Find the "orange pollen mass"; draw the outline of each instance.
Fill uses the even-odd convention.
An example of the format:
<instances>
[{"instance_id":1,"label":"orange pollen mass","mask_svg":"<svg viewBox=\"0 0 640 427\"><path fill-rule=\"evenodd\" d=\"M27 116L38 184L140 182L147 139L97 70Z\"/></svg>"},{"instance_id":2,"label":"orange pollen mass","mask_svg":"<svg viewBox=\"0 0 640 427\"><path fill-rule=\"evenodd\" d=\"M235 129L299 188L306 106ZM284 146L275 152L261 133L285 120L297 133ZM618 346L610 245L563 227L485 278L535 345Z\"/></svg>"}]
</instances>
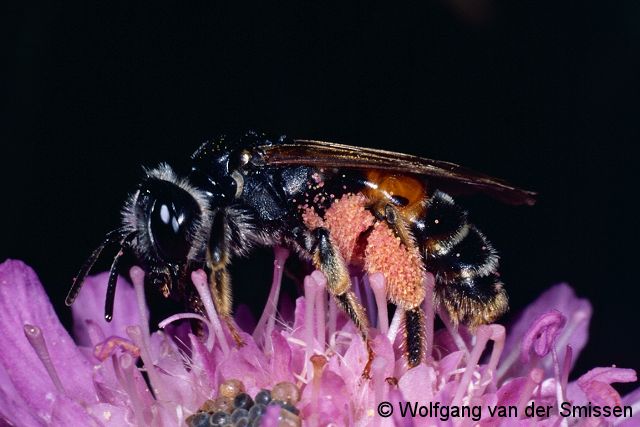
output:
<instances>
[{"instance_id":1,"label":"orange pollen mass","mask_svg":"<svg viewBox=\"0 0 640 427\"><path fill-rule=\"evenodd\" d=\"M421 257L417 248L407 248L393 232L386 223L377 222L367 240L365 251L365 269L370 273L379 272L383 274L387 280L386 284L387 298L394 304L407 310L417 307L421 304L425 296L425 290L423 285L424 269Z\"/></svg>"},{"instance_id":2,"label":"orange pollen mass","mask_svg":"<svg viewBox=\"0 0 640 427\"><path fill-rule=\"evenodd\" d=\"M304 207L302 217L305 224L311 230L320 227L325 227L329 230L332 241L336 246L347 264L363 264L366 271L370 273L380 272L385 276L387 297L393 303L406 310L419 306L425 298L425 290L423 286L424 266L418 249L414 247L408 248L385 222L378 222L367 208L368 200L362 193L345 195L333 202L322 218L313 207ZM368 229L371 229L364 245L359 239Z\"/></svg>"},{"instance_id":3,"label":"orange pollen mass","mask_svg":"<svg viewBox=\"0 0 640 427\"><path fill-rule=\"evenodd\" d=\"M302 214L301 214L303 221L307 228L311 230L324 226L324 221L317 213L313 207L304 207Z\"/></svg>"},{"instance_id":4,"label":"orange pollen mass","mask_svg":"<svg viewBox=\"0 0 640 427\"><path fill-rule=\"evenodd\" d=\"M375 218L366 208L367 200L365 196L360 194L348 194L335 201L326 212L324 217L325 225L329 230L334 243L338 248L346 263L355 263L357 255L357 242L360 235L373 225Z\"/></svg>"}]
</instances>

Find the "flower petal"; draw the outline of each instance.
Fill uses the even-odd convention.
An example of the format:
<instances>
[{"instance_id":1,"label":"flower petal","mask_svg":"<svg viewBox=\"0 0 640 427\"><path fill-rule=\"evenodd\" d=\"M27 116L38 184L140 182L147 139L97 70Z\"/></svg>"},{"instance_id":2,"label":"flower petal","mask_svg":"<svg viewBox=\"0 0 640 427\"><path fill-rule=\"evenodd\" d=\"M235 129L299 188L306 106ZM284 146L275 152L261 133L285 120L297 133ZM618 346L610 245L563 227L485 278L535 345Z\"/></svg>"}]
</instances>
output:
<instances>
[{"instance_id":1,"label":"flower petal","mask_svg":"<svg viewBox=\"0 0 640 427\"><path fill-rule=\"evenodd\" d=\"M574 382L569 384L567 390L567 395L574 405L582 405L588 402L616 402L614 403L606 403L619 405L621 400L619 394L609 384L620 382L633 382L637 380L635 371L631 369L626 369L611 367L607 368L594 368L583 375Z\"/></svg>"},{"instance_id":2,"label":"flower petal","mask_svg":"<svg viewBox=\"0 0 640 427\"><path fill-rule=\"evenodd\" d=\"M292 366L292 353L286 338L278 331L273 331L271 335L272 339L271 341L273 346L270 361L270 370L273 382L278 383L283 381L294 382Z\"/></svg>"},{"instance_id":3,"label":"flower petal","mask_svg":"<svg viewBox=\"0 0 640 427\"><path fill-rule=\"evenodd\" d=\"M400 379L398 385L404 399L408 402L427 402L432 400L434 395L433 387L436 383L436 372L432 367L424 364L421 364L416 367L407 371Z\"/></svg>"},{"instance_id":4,"label":"flower petal","mask_svg":"<svg viewBox=\"0 0 640 427\"><path fill-rule=\"evenodd\" d=\"M115 299L113 321L107 322L104 318L105 295L109 272L86 277L83 287L72 308L72 312L74 324L74 335L78 344L82 346L91 346L97 344L91 342L86 326L86 321L90 321L99 326L105 336L114 336L127 337L126 327L130 325L139 325L140 319L136 296L133 286L122 277L117 277L117 289Z\"/></svg>"},{"instance_id":5,"label":"flower petal","mask_svg":"<svg viewBox=\"0 0 640 427\"><path fill-rule=\"evenodd\" d=\"M85 408L75 401L64 396L59 396L55 401L53 405L53 410L50 423L47 424L53 427L64 427L73 426L100 427L101 425L96 419L89 415Z\"/></svg>"},{"instance_id":6,"label":"flower petal","mask_svg":"<svg viewBox=\"0 0 640 427\"><path fill-rule=\"evenodd\" d=\"M632 408L633 416L624 420L616 425L626 427L631 427L636 426L640 424L640 388L637 389L623 397L622 402L623 405L631 406Z\"/></svg>"},{"instance_id":7,"label":"flower petal","mask_svg":"<svg viewBox=\"0 0 640 427\"><path fill-rule=\"evenodd\" d=\"M92 368L84 355L80 352L71 338L59 321L34 271L20 261L8 260L0 265L0 349L0 361L17 393L37 413L49 414L52 406L52 397L59 393L35 351L24 335L23 328L26 323L40 328L44 337L52 363L60 375L66 394L77 401L92 403L97 401L96 393L93 389L91 378ZM2 413L12 408L0 408Z\"/></svg>"},{"instance_id":8,"label":"flower petal","mask_svg":"<svg viewBox=\"0 0 640 427\"><path fill-rule=\"evenodd\" d=\"M519 377L511 380L507 383L502 386L497 392L498 400L498 405L504 406L517 405L520 400L521 396L525 389L526 383L527 385L528 378L524 377Z\"/></svg>"},{"instance_id":9,"label":"flower petal","mask_svg":"<svg viewBox=\"0 0 640 427\"><path fill-rule=\"evenodd\" d=\"M635 371L632 369L628 369L613 367L598 367L600 368L595 368L582 375L577 381L578 385L582 387L587 385L590 381L597 381L604 382L609 384L614 383L624 383L637 381L637 377Z\"/></svg>"},{"instance_id":10,"label":"flower petal","mask_svg":"<svg viewBox=\"0 0 640 427\"><path fill-rule=\"evenodd\" d=\"M112 426L115 427L120 427L130 425L130 424L127 420L127 409L123 406L119 407L104 403L93 405L87 408L87 412L106 427Z\"/></svg>"},{"instance_id":11,"label":"flower petal","mask_svg":"<svg viewBox=\"0 0 640 427\"><path fill-rule=\"evenodd\" d=\"M216 360L213 353L208 350L199 338L192 334L189 334L189 341L191 345L192 355L192 366L191 370L194 375L197 375L197 385L199 385L201 389L217 390L219 384L216 369Z\"/></svg>"},{"instance_id":12,"label":"flower petal","mask_svg":"<svg viewBox=\"0 0 640 427\"><path fill-rule=\"evenodd\" d=\"M449 376L453 374L455 370L457 370L464 356L464 351L456 351L449 354L441 359L438 364L438 373L441 381L448 382Z\"/></svg>"},{"instance_id":13,"label":"flower petal","mask_svg":"<svg viewBox=\"0 0 640 427\"><path fill-rule=\"evenodd\" d=\"M25 427L40 426L45 422L41 419L38 419L26 401L18 394L8 376L2 365L0 365L0 425L4 426L5 424L12 425L20 425Z\"/></svg>"},{"instance_id":14,"label":"flower petal","mask_svg":"<svg viewBox=\"0 0 640 427\"><path fill-rule=\"evenodd\" d=\"M221 381L235 378L242 380L248 393L253 395L262 389L272 386L270 379L269 363L263 352L259 349L251 336L241 332L240 334L245 344L242 348L233 348L230 352L221 362L216 369ZM213 352L217 358L220 353Z\"/></svg>"},{"instance_id":15,"label":"flower petal","mask_svg":"<svg viewBox=\"0 0 640 427\"><path fill-rule=\"evenodd\" d=\"M309 384L303 391L300 405L302 406L301 412L304 420L315 420L317 424L309 424L312 425L328 425L333 422L337 425L347 425L348 411L350 405L349 398L344 397L352 395L342 376L326 368L322 374L317 391L316 402L313 401L313 384Z\"/></svg>"}]
</instances>

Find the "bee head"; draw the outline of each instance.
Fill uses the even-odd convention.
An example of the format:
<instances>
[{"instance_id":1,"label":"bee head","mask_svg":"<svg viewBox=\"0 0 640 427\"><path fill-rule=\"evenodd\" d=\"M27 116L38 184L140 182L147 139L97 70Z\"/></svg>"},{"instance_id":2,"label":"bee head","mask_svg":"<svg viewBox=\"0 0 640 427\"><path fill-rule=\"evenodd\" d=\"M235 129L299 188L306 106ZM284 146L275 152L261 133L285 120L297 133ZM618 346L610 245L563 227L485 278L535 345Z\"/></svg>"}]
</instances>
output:
<instances>
[{"instance_id":1,"label":"bee head","mask_svg":"<svg viewBox=\"0 0 640 427\"><path fill-rule=\"evenodd\" d=\"M170 287L179 270L193 262L200 263L206 253L207 236L210 228L210 212L204 193L190 184L188 180L178 177L168 165L162 164L157 168L146 171L146 175L134 193L129 197L122 211L123 226L108 233L102 243L95 249L79 271L65 300L67 305L73 304L81 288L85 278L105 247L119 245L119 250L113 260L110 271L105 302L105 320L112 321L114 299L119 260L127 248L133 248L140 262L150 267L151 280L164 287Z\"/></svg>"},{"instance_id":2,"label":"bee head","mask_svg":"<svg viewBox=\"0 0 640 427\"><path fill-rule=\"evenodd\" d=\"M178 177L168 165L162 164L157 168L147 171L146 176L140 184L137 191L130 197L123 210L123 228L125 233L132 232L136 235L134 248L139 259L153 265L183 265L191 261L201 260L204 256L209 226L209 209L204 193L193 186L185 179Z\"/></svg>"}]
</instances>

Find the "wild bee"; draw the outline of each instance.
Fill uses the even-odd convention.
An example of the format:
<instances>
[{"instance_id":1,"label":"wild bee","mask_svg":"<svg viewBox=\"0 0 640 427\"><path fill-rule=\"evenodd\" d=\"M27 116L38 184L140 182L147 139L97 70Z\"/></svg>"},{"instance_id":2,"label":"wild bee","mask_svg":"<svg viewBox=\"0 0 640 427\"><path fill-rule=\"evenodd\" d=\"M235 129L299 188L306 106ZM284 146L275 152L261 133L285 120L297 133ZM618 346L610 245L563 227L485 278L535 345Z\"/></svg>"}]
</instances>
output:
<instances>
[{"instance_id":1,"label":"wild bee","mask_svg":"<svg viewBox=\"0 0 640 427\"><path fill-rule=\"evenodd\" d=\"M359 262L367 273L385 272L389 300L404 312L405 350L409 367L417 366L423 358L424 317L421 306L425 293L421 287L424 270L435 276L435 302L446 310L453 322L474 325L492 322L507 310L507 296L497 272L498 255L482 232L467 220L467 214L449 195L478 191L514 205L533 205L535 193L514 187L501 180L465 169L455 164L387 151L349 146L330 142L291 139L284 136L273 138L254 131L238 137L221 136L205 143L192 155L192 169L186 177L179 177L167 163L148 171L122 209L122 227L110 232L81 268L66 298L67 306L73 303L88 272L105 247L112 244L119 247L111 268L105 305L105 318L111 321L119 260L125 250L132 250L147 273L148 284L159 289L166 296L173 295L183 300L195 311L202 311L202 304L188 279L192 271L202 268L207 272L215 307L240 345L241 341L232 321L231 285L228 270L230 260L236 256L245 256L257 245L289 247L327 277L327 287L337 304L356 324L369 352L369 368L373 355L368 336L368 319L352 288L347 264ZM397 277L385 265L373 238L384 233L393 235L407 255L409 271ZM350 212L359 215L361 228L354 231L344 226Z\"/></svg>"}]
</instances>

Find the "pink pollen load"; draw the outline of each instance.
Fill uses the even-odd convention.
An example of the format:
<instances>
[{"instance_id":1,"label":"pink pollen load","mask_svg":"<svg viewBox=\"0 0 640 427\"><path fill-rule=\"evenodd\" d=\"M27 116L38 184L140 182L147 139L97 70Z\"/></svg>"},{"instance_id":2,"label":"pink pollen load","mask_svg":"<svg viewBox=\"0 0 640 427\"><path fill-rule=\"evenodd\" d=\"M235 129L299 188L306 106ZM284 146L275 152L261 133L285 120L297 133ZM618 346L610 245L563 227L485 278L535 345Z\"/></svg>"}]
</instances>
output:
<instances>
[{"instance_id":1,"label":"pink pollen load","mask_svg":"<svg viewBox=\"0 0 640 427\"><path fill-rule=\"evenodd\" d=\"M366 209L366 204L367 200L365 196L360 194L348 194L333 202L325 213L324 218L319 216L314 207L309 207L305 208L302 214L303 221L308 228L312 230L319 227L326 227L329 231L333 242L338 248L340 253L347 264L358 264L358 251L357 244L359 236L369 228L374 223L375 219L371 213Z\"/></svg>"},{"instance_id":2,"label":"pink pollen load","mask_svg":"<svg viewBox=\"0 0 640 427\"><path fill-rule=\"evenodd\" d=\"M344 195L328 208L323 218L319 216L313 207L307 207L302 214L305 225L312 230L318 227L325 227L329 230L332 240L347 264L358 265L364 263L365 270L370 273L382 273L386 279L386 290L389 300L405 309L411 309L417 306L424 300L425 292L423 285L424 268L417 248L410 249L405 246L385 222L375 222L375 218L366 208L368 199L362 193ZM373 225L373 229L367 238L366 248L358 247L358 238Z\"/></svg>"},{"instance_id":3,"label":"pink pollen load","mask_svg":"<svg viewBox=\"0 0 640 427\"><path fill-rule=\"evenodd\" d=\"M318 215L313 207L305 207L302 213L302 218L306 226L311 230L313 230L324 225L323 219Z\"/></svg>"},{"instance_id":4,"label":"pink pollen load","mask_svg":"<svg viewBox=\"0 0 640 427\"><path fill-rule=\"evenodd\" d=\"M408 249L399 239L385 222L377 222L368 238L365 250L365 269L370 273L379 272L383 274L386 279L387 298L394 304L406 309L411 309L421 304L425 297L425 289L423 285L424 270L420 255L417 248Z\"/></svg>"},{"instance_id":5,"label":"pink pollen load","mask_svg":"<svg viewBox=\"0 0 640 427\"><path fill-rule=\"evenodd\" d=\"M374 222L374 217L366 208L367 198L361 194L348 194L335 201L327 211L324 217L325 225L329 230L334 243L338 246L339 250L347 264L352 264L357 263L357 243L359 236L369 228Z\"/></svg>"}]
</instances>

